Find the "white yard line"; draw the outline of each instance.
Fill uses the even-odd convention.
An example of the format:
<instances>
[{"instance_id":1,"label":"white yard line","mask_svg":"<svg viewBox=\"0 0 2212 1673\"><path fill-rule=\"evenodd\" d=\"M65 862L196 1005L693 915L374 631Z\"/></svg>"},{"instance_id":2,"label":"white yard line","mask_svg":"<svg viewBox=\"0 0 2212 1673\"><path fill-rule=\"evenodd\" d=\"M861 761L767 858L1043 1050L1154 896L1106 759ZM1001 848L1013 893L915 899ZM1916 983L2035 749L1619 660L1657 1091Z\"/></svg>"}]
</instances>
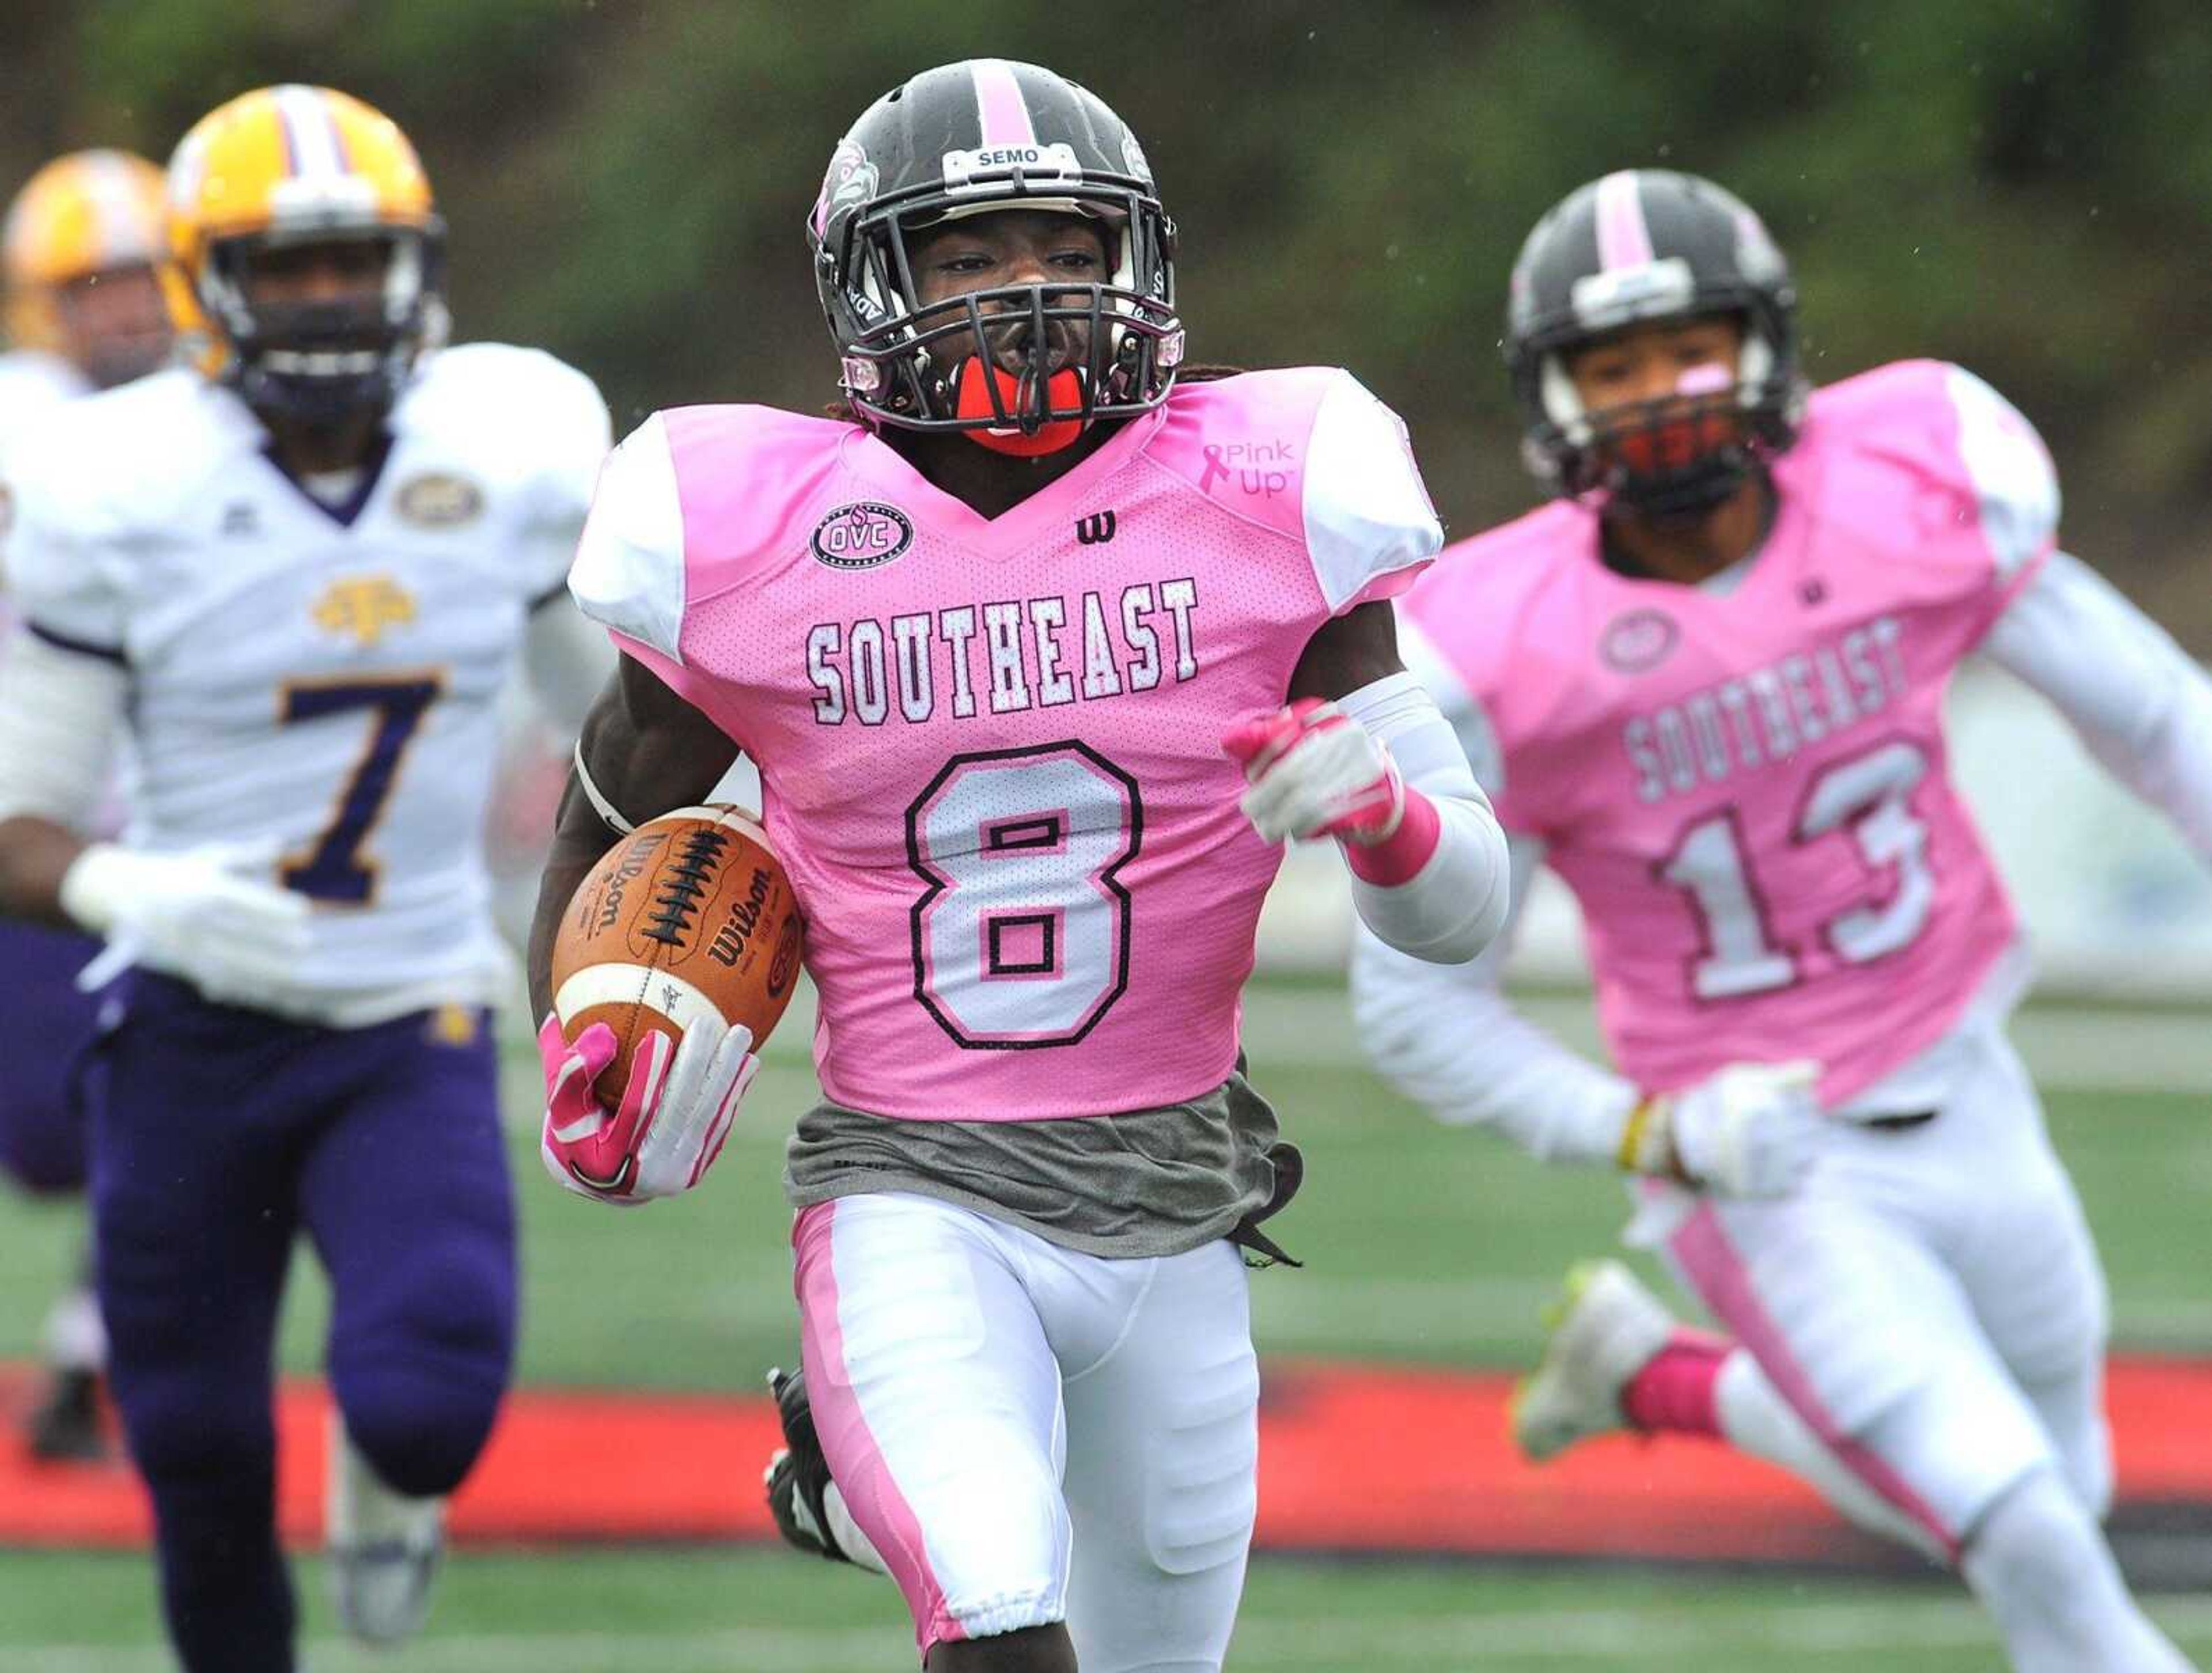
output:
<instances>
[{"instance_id":1,"label":"white yard line","mask_svg":"<svg viewBox=\"0 0 2212 1673\"><path fill-rule=\"evenodd\" d=\"M1881 1652L1990 1646L1996 1642L1983 1615L1965 1599L1904 1600L1889 1594L1875 1599L1745 1609L1733 1615L1686 1614L1666 1607L1480 1613L1409 1620L1345 1615L1249 1620L1239 1631L1228 1664L1232 1670L1479 1666L1489 1659L1578 1661L1759 1652L1865 1656ZM660 1673L842 1673L864 1666L900 1667L910 1650L902 1631L820 1628L682 1633L478 1634L424 1639L410 1659L453 1673L595 1673L647 1665ZM50 1644L0 1650L0 1673L164 1673L172 1664L162 1650ZM2157 1598L2148 1608L2167 1630L2194 1640L2212 1634L2212 1599ZM325 1640L308 1648L314 1673L388 1673L392 1658ZM1594 1593L1604 1588L1601 1572L1589 1581Z\"/></svg>"}]
</instances>

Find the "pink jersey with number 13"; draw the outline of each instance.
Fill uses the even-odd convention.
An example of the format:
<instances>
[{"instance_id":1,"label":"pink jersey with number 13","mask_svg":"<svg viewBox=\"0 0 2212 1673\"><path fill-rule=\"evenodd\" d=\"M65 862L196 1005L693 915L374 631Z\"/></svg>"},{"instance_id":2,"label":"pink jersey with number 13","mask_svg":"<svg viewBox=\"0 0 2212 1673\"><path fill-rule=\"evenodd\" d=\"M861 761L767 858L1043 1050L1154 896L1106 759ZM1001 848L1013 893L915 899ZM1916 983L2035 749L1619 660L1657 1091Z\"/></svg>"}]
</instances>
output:
<instances>
[{"instance_id":1,"label":"pink jersey with number 13","mask_svg":"<svg viewBox=\"0 0 2212 1673\"><path fill-rule=\"evenodd\" d=\"M1649 1088L1680 1088L1733 1062L1817 1058L1824 1101L1837 1107L1948 1032L2016 933L2010 904L1948 773L1941 706L1953 673L2052 549L2059 498L2047 454L2027 422L1986 385L1955 367L1922 361L1886 367L1815 393L1798 440L1773 465L1778 506L1765 544L1731 589L1698 589L1617 574L1601 561L1596 514L1562 502L1452 549L1402 607L1436 654L1441 700L1485 718L1496 747L1488 779L1502 821L1534 837L1582 903L1605 1036L1620 1070Z\"/></svg>"},{"instance_id":2,"label":"pink jersey with number 13","mask_svg":"<svg viewBox=\"0 0 2212 1673\"><path fill-rule=\"evenodd\" d=\"M1231 1071L1259 905L1279 862L1237 809L1243 779L1218 743L1236 718L1279 706L1310 636L1334 615L1403 590L1442 541L1397 419L1341 370L1300 368L1182 385L1049 487L991 520L935 488L890 447L857 425L745 405L676 409L653 416L609 459L570 580L580 605L761 765L766 825L806 918L806 964L821 995L815 1059L825 1093L854 1108L908 1119L1015 1119L1102 1114L1179 1102L1218 1085Z\"/></svg>"}]
</instances>

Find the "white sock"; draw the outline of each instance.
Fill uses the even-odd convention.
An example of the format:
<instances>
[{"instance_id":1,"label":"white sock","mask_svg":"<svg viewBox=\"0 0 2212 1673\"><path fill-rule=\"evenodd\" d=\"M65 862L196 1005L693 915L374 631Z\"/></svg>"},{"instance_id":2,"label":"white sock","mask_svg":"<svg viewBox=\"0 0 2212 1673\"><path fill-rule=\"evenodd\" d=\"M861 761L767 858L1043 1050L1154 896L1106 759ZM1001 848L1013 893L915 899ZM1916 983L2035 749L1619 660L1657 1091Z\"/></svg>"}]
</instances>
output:
<instances>
[{"instance_id":1,"label":"white sock","mask_svg":"<svg viewBox=\"0 0 2212 1673\"><path fill-rule=\"evenodd\" d=\"M106 1336L94 1292L88 1286L78 1285L58 1297L48 1312L46 1326L46 1344L49 1363L58 1371L97 1373L104 1369L106 1359Z\"/></svg>"},{"instance_id":2,"label":"white sock","mask_svg":"<svg viewBox=\"0 0 2212 1673\"><path fill-rule=\"evenodd\" d=\"M1838 1512L1862 1528L1909 1545L1939 1562L1948 1559L1929 1531L1902 1513L1845 1466L1779 1393L1749 1351L1739 1346L1725 1360L1716 1385L1716 1410L1723 1435L1739 1450L1778 1465L1810 1484Z\"/></svg>"},{"instance_id":3,"label":"white sock","mask_svg":"<svg viewBox=\"0 0 2212 1673\"><path fill-rule=\"evenodd\" d=\"M2015 1673L2190 1673L2190 1664L2136 1605L2100 1531L2054 1470L2040 1468L2006 1491L1970 1536L1961 1567L1968 1583L1996 1621Z\"/></svg>"}]
</instances>

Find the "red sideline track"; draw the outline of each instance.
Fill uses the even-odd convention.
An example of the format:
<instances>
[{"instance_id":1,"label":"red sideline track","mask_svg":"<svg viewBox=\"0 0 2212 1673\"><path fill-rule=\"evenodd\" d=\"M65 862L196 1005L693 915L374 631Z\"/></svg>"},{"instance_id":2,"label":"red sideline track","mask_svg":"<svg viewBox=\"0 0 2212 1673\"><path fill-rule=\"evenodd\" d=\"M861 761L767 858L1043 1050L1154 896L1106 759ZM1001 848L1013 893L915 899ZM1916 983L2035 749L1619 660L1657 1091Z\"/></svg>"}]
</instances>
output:
<instances>
[{"instance_id":1,"label":"red sideline track","mask_svg":"<svg viewBox=\"0 0 2212 1673\"><path fill-rule=\"evenodd\" d=\"M1602 1438L1540 1470L1522 1462L1505 1438L1506 1375L1288 1360L1267 1366L1263 1403L1260 1543L1276 1549L1500 1555L1693 1557L1793 1562L1855 1561L1874 1551L1782 1473L1703 1441ZM455 1500L451 1527L460 1541L479 1543L757 1540L773 1537L757 1483L779 1433L767 1398L531 1390L513 1397L483 1464ZM40 1466L22 1452L18 1417L34 1391L28 1367L0 1368L0 1546L143 1546L149 1531L144 1494L125 1466ZM2203 1415L2212 1409L2212 1362L2136 1358L2114 1362L2108 1385L2122 1501L2212 1506L2212 1448L2203 1445ZM288 1537L310 1543L319 1534L326 1401L319 1384L288 1382L280 1400L280 1510Z\"/></svg>"}]
</instances>

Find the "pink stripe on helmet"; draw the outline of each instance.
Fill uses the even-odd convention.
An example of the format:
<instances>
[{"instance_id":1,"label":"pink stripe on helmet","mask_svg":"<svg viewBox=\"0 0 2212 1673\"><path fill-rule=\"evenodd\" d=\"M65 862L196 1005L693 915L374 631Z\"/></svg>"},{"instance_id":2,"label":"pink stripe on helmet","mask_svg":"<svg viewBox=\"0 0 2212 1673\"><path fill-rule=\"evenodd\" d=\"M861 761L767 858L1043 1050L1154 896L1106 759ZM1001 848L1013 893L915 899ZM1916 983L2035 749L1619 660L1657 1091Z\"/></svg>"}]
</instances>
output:
<instances>
[{"instance_id":1,"label":"pink stripe on helmet","mask_svg":"<svg viewBox=\"0 0 2212 1673\"><path fill-rule=\"evenodd\" d=\"M1000 59L977 59L970 63L977 104L980 129L979 149L1035 144L1037 136L1012 64Z\"/></svg>"},{"instance_id":2,"label":"pink stripe on helmet","mask_svg":"<svg viewBox=\"0 0 2212 1673\"><path fill-rule=\"evenodd\" d=\"M1840 1431L1758 1295L1747 1268L1728 1238L1711 1203L1702 1203L1669 1241L1669 1249L1711 1311L1752 1354L1775 1387L1838 1462L1914 1523L1926 1530L1955 1563L1961 1549L1957 1534L1945 1525L1934 1509L1885 1460Z\"/></svg>"},{"instance_id":3,"label":"pink stripe on helmet","mask_svg":"<svg viewBox=\"0 0 2212 1673\"><path fill-rule=\"evenodd\" d=\"M965 1639L967 1632L950 1613L944 1591L929 1565L923 1531L871 1431L852 1385L844 1355L834 1247L836 1200L803 1209L794 1221L795 1291L801 1310L802 1358L817 1436L849 1510L884 1559L910 1609L923 1661L936 1643Z\"/></svg>"},{"instance_id":4,"label":"pink stripe on helmet","mask_svg":"<svg viewBox=\"0 0 2212 1673\"><path fill-rule=\"evenodd\" d=\"M1636 172L1621 170L1601 178L1595 192L1596 230L1600 263L1605 270L1642 265L1654 259L1654 251L1641 204Z\"/></svg>"}]
</instances>

